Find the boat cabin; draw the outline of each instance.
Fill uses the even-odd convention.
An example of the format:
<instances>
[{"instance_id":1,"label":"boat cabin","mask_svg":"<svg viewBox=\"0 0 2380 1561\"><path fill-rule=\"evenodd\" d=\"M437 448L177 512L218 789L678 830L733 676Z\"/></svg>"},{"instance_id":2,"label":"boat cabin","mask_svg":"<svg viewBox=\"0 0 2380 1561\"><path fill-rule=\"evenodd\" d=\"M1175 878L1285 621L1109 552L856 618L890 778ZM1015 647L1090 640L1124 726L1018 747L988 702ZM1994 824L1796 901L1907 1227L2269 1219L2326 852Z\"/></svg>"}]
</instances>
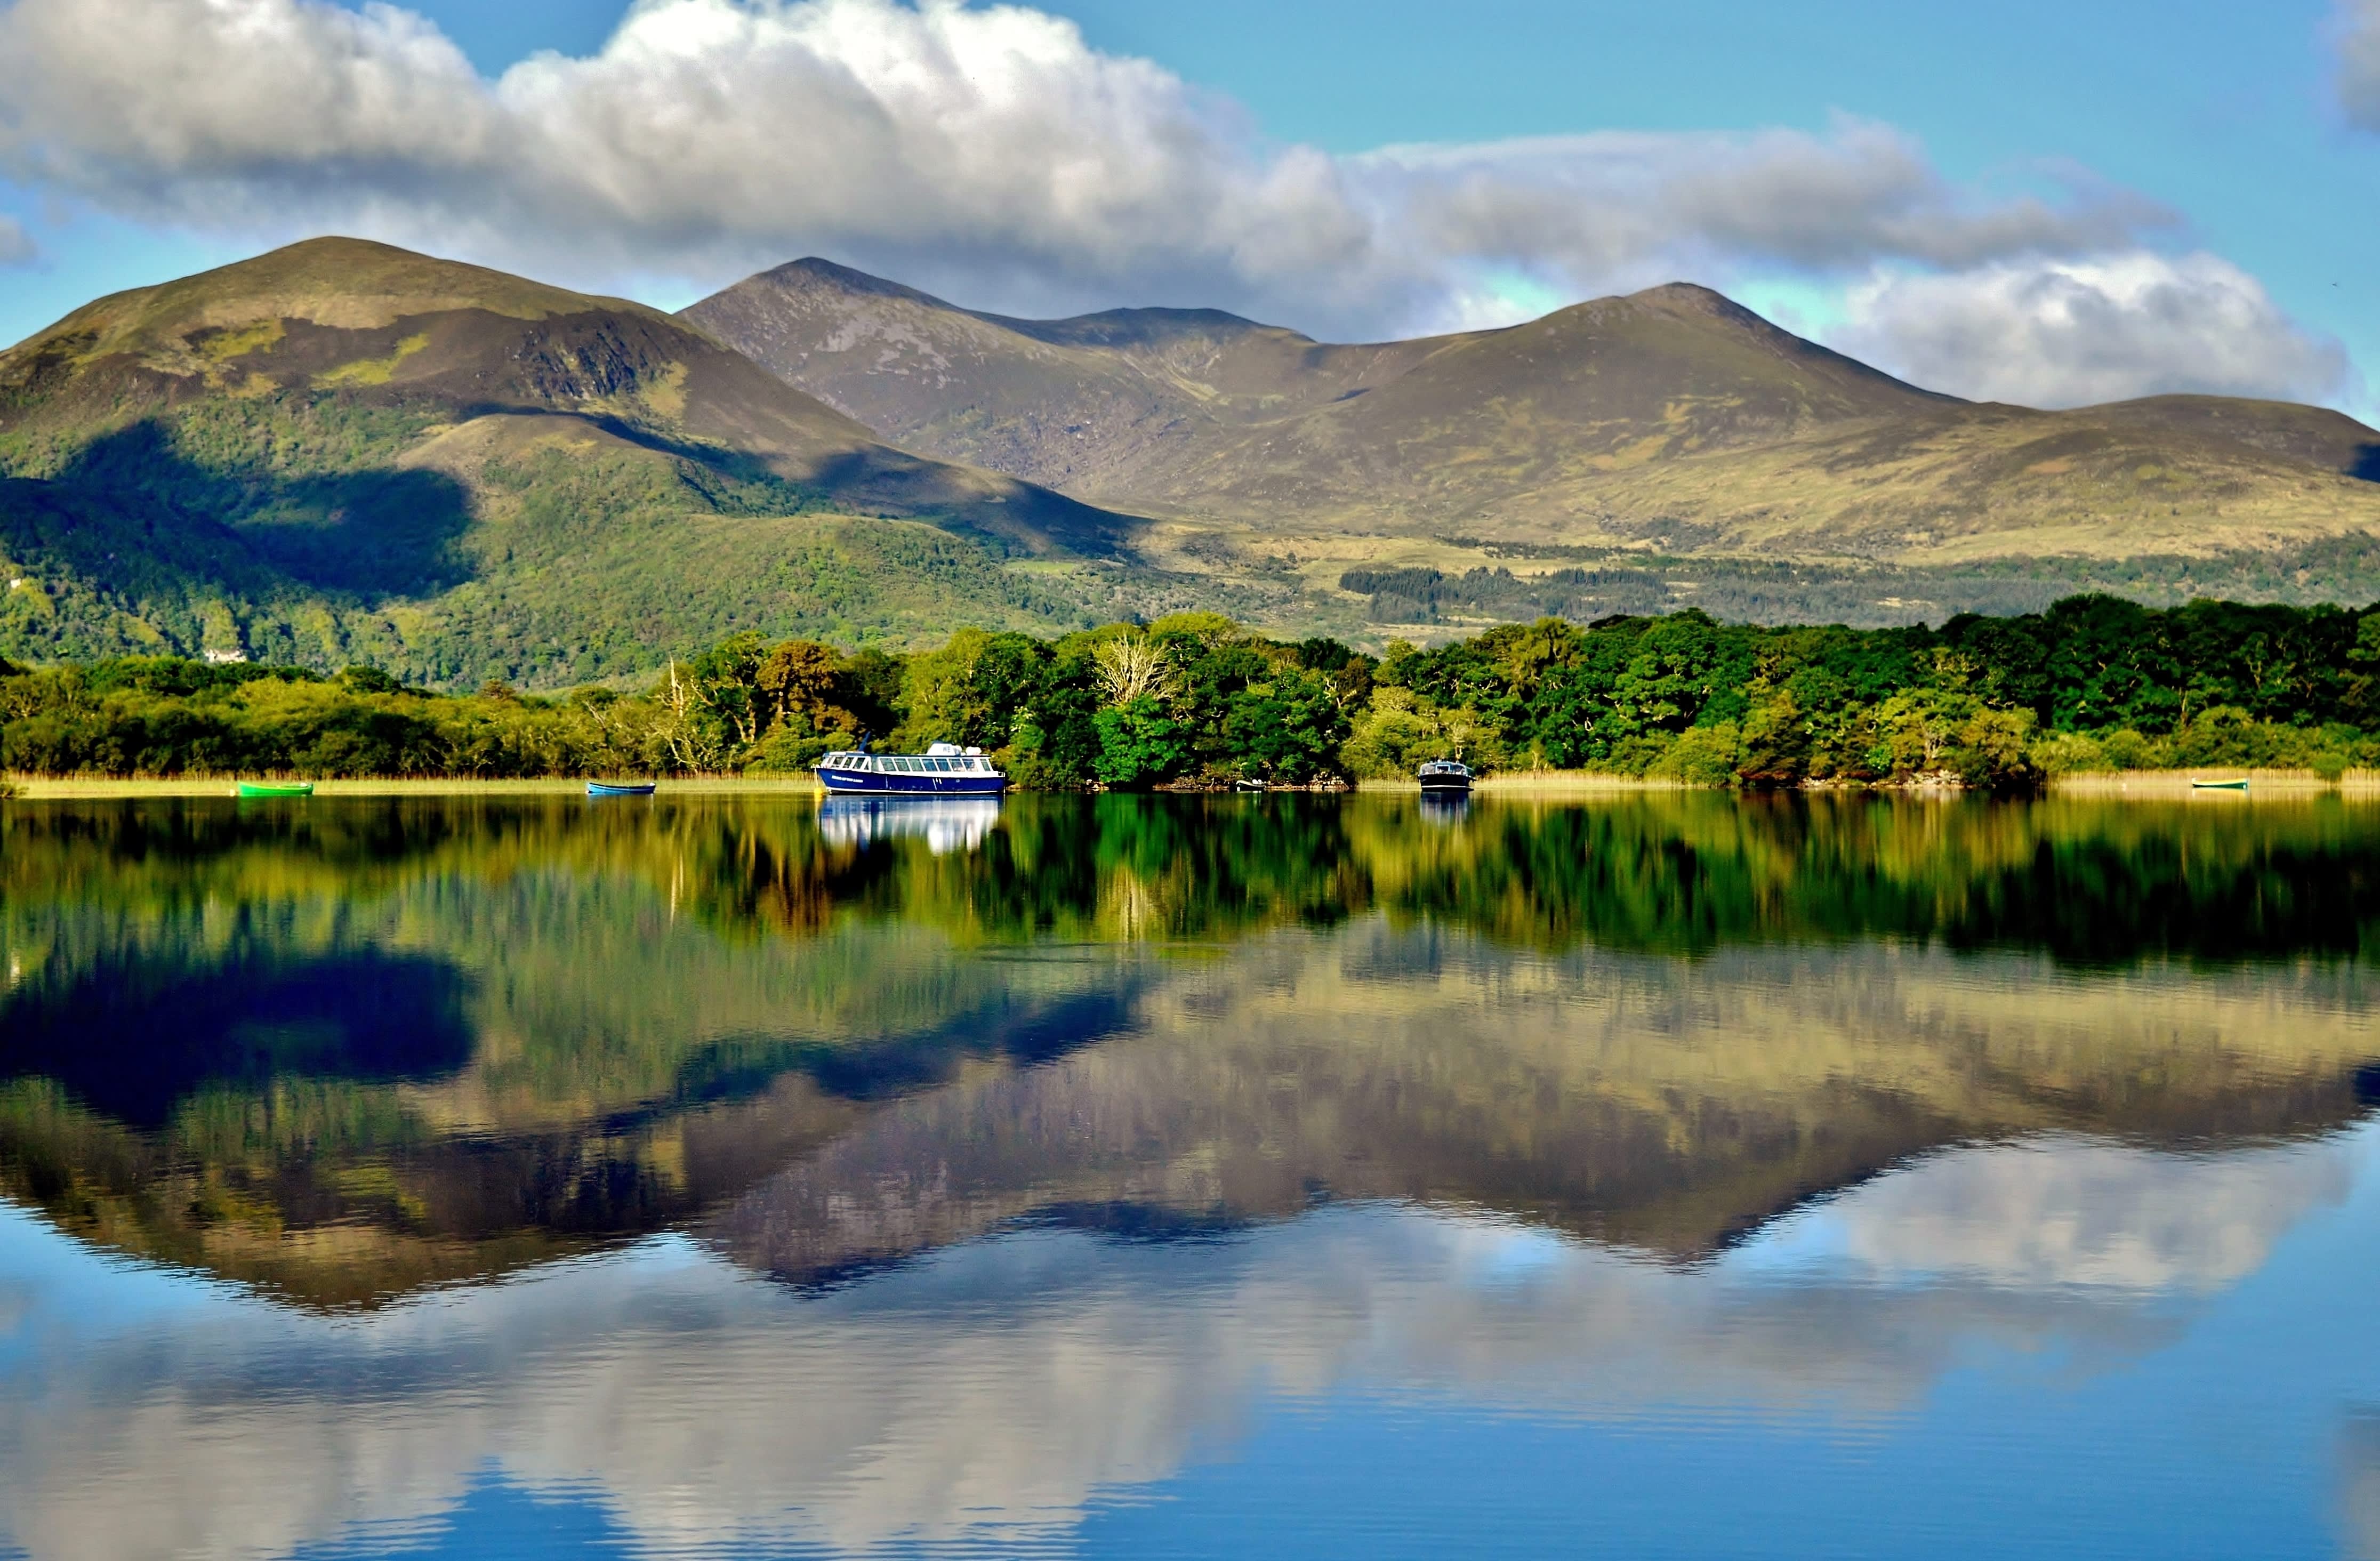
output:
<instances>
[{"instance_id":1,"label":"boat cabin","mask_svg":"<svg viewBox=\"0 0 2380 1561\"><path fill-rule=\"evenodd\" d=\"M817 768L883 775L966 775L986 776L995 773L990 761L979 747L962 747L945 743L935 743L922 755L880 755L856 751L832 753L821 758Z\"/></svg>"},{"instance_id":2,"label":"boat cabin","mask_svg":"<svg viewBox=\"0 0 2380 1561\"><path fill-rule=\"evenodd\" d=\"M1424 793L1468 793L1473 781L1473 775L1467 766L1458 760L1439 759L1424 763L1418 768L1417 777Z\"/></svg>"}]
</instances>

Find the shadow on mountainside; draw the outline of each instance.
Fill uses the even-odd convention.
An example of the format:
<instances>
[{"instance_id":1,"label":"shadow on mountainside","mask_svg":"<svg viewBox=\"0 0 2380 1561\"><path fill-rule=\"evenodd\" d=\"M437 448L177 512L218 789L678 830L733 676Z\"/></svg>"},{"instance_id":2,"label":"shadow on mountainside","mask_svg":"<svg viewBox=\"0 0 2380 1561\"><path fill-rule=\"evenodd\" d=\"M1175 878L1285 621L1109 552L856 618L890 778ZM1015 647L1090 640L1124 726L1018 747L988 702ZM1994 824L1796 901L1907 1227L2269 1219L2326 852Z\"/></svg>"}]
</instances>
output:
<instances>
[{"instance_id":1,"label":"shadow on mountainside","mask_svg":"<svg viewBox=\"0 0 2380 1561\"><path fill-rule=\"evenodd\" d=\"M208 1086L263 1088L298 1079L366 1082L435 1078L458 1071L471 1059L476 1039L464 1008L468 984L461 972L435 958L360 950L295 961L259 954L210 968L147 971L137 961L106 964L58 987L23 992L0 1010L0 1077L42 1076L55 1080L88 1107L140 1129L163 1128L188 1098Z\"/></svg>"},{"instance_id":2,"label":"shadow on mountainside","mask_svg":"<svg viewBox=\"0 0 2380 1561\"><path fill-rule=\"evenodd\" d=\"M1134 978L1118 986L1052 1000L1005 1000L979 1006L926 1032L865 1044L821 1047L802 1059L801 1069L823 1092L860 1103L885 1100L949 1083L968 1058L999 1058L1026 1068L1053 1061L1135 1028L1136 1000L1145 983Z\"/></svg>"},{"instance_id":3,"label":"shadow on mountainside","mask_svg":"<svg viewBox=\"0 0 2380 1561\"><path fill-rule=\"evenodd\" d=\"M2354 460L2348 469L2350 475L2361 480L2380 482L2380 443L2370 443L2360 446Z\"/></svg>"},{"instance_id":4,"label":"shadow on mountainside","mask_svg":"<svg viewBox=\"0 0 2380 1561\"><path fill-rule=\"evenodd\" d=\"M363 599L434 594L464 582L472 570L455 544L470 523L468 497L461 484L443 473L381 467L298 477L275 473L248 460L204 465L185 455L163 424L151 418L94 440L55 478L33 481L63 522L56 536L38 538L54 554L119 591L139 583L128 548L182 579L254 591L285 582Z\"/></svg>"}]
</instances>

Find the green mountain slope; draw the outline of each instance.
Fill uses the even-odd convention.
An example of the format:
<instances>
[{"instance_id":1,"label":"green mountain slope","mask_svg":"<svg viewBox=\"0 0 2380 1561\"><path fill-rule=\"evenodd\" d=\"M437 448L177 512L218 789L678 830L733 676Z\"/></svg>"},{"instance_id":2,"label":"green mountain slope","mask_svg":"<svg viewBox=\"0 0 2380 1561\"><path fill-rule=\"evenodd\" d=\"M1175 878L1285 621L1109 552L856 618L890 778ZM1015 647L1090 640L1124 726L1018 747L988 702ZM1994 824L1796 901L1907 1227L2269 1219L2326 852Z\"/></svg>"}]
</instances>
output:
<instances>
[{"instance_id":1,"label":"green mountain slope","mask_svg":"<svg viewBox=\"0 0 2380 1561\"><path fill-rule=\"evenodd\" d=\"M1453 536L1500 550L1486 556L1609 561L1648 550L1679 561L1826 561L1847 571L1940 572L1972 595L1974 566L2052 560L2051 573L2099 580L2124 565L2162 589L2216 560L2228 577L2241 556L2285 560L2380 527L2380 433L2327 409L2231 398L2180 395L2060 412L1962 402L1912 387L1785 332L1710 291L1680 284L1584 304L1505 330L1366 346L1333 346L1211 311L1127 310L1046 323L986 316L814 260L755 276L691 308L686 315L802 389L915 448L1034 478L1087 500L1166 519L1139 541L1148 557L1189 567L1291 566L1324 593L1350 565L1463 568L1486 562L1479 550L1442 545Z\"/></svg>"},{"instance_id":2,"label":"green mountain slope","mask_svg":"<svg viewBox=\"0 0 2380 1561\"><path fill-rule=\"evenodd\" d=\"M1081 622L1087 611L1062 570L1019 574L1007 560L1074 561L1113 554L1128 522L1014 478L908 454L669 315L381 246L324 238L191 278L100 299L0 357L1 652L39 656L141 648L234 651L322 665L366 659L430 682L566 682L634 672L736 627L898 639L938 636L954 621L1045 627Z\"/></svg>"}]
</instances>

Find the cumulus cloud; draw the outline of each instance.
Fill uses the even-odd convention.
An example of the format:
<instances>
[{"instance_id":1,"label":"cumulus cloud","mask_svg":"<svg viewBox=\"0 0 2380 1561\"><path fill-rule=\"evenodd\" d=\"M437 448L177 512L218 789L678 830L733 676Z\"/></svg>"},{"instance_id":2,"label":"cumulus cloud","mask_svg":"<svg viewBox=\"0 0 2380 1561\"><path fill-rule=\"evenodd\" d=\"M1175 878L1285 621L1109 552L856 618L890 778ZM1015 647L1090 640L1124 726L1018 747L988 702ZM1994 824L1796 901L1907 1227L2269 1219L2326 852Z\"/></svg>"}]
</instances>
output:
<instances>
[{"instance_id":1,"label":"cumulus cloud","mask_svg":"<svg viewBox=\"0 0 2380 1561\"><path fill-rule=\"evenodd\" d=\"M974 8L939 0L642 0L594 56L536 55L487 81L430 21L390 5L353 12L314 0L20 0L0 14L0 170L147 220L269 235L344 227L592 284L637 272L716 281L812 250L1004 308L1070 307L1156 301L1225 304L1341 334L1437 323L1489 272L1515 272L1574 295L1693 275L1718 283L1761 266L1858 270L1882 260L1949 266L2125 244L2172 217L2143 200L2070 175L2043 195L1986 199L1945 181L1911 138L1888 127L1844 119L1822 134L1600 134L1455 148L1396 148L1354 158L1263 141L1242 113L1149 62L1095 52L1072 22L1017 6Z\"/></svg>"},{"instance_id":2,"label":"cumulus cloud","mask_svg":"<svg viewBox=\"0 0 2380 1561\"><path fill-rule=\"evenodd\" d=\"M324 0L0 0L0 175L135 219L267 243L330 230L358 233L602 291L707 288L803 253L821 253L981 307L1033 315L1147 302L1220 306L1343 340L1511 322L1559 302L1683 278L1723 287L1785 275L1833 284L1860 276L1847 345L1942 389L2057 405L2180 387L2324 396L2345 381L2338 348L2297 331L2251 279L2211 256L2168 258L2144 247L2181 227L2171 211L2074 169L2042 170L2034 190L1990 194L1944 178L1914 139L1893 127L1845 117L1818 131L1601 133L1340 155L1266 140L1240 109L1150 62L1097 52L1071 21L1026 7L929 0L639 0L594 55L537 54L488 80L429 19L394 4L346 9ZM2350 114L2380 124L2380 0L2348 0L2341 84Z\"/></svg>"},{"instance_id":3,"label":"cumulus cloud","mask_svg":"<svg viewBox=\"0 0 2380 1561\"><path fill-rule=\"evenodd\" d=\"M1996 261L1961 272L1925 273L1887 269L1850 290L1846 323L1829 337L1832 344L1923 385L1970 397L2051 406L2082 405L2176 391L2323 401L2347 392L2350 367L2340 345L2295 325L2253 277L2217 257L2201 252L2175 257L2137 249L2077 260L2046 259Z\"/></svg>"},{"instance_id":4,"label":"cumulus cloud","mask_svg":"<svg viewBox=\"0 0 2380 1561\"><path fill-rule=\"evenodd\" d=\"M2341 106L2350 123L2362 129L2380 134L2380 0L2341 0L2337 18L2339 55L2337 83Z\"/></svg>"}]
</instances>

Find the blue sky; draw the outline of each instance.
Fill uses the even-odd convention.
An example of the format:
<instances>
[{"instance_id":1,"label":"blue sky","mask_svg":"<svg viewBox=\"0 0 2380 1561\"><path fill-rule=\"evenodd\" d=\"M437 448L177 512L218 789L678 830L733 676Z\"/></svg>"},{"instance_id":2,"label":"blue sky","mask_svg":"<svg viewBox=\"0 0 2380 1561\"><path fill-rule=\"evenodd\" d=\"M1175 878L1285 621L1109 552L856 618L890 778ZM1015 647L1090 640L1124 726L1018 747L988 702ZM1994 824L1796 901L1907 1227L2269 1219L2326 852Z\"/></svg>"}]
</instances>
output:
<instances>
[{"instance_id":1,"label":"blue sky","mask_svg":"<svg viewBox=\"0 0 2380 1561\"><path fill-rule=\"evenodd\" d=\"M0 203L35 255L0 272L0 339L24 336L94 294L202 268L311 231L358 231L676 307L760 265L815 250L986 307L1049 311L1130 303L1215 303L1333 336L1479 325L1676 274L1708 283L1886 366L1961 393L2065 403L2170 388L2302 395L2370 415L2379 333L2380 85L2356 78L2357 35L2380 36L2373 0L2203 4L1797 5L1280 0L1047 0L1038 11L1078 27L1080 58L1019 29L902 29L897 0L647 0L641 54L613 42L626 6L611 0L409 0L414 28L324 44L315 0L229 0L255 14L238 46L260 83L235 102L201 36L144 37L126 6L175 9L179 0L0 0ZM957 92L1008 71L1028 101L978 119L873 70L889 46ZM430 27L463 50L497 113L468 148L429 133L474 111L473 89L419 63ZM567 119L545 175L490 171L531 101L530 128ZM647 142L692 94L716 96L700 144L741 149L714 160ZM371 74L255 126L253 103L377 52ZM584 61L610 59L536 95L504 71L541 49ZM783 24L703 54L705 30L757 16ZM589 139L628 147L618 168L579 165ZM407 71L420 107L376 97ZM841 188L811 148L861 171ZM141 68L144 47L190 69ZM853 91L808 73L823 57Z\"/></svg>"}]
</instances>

